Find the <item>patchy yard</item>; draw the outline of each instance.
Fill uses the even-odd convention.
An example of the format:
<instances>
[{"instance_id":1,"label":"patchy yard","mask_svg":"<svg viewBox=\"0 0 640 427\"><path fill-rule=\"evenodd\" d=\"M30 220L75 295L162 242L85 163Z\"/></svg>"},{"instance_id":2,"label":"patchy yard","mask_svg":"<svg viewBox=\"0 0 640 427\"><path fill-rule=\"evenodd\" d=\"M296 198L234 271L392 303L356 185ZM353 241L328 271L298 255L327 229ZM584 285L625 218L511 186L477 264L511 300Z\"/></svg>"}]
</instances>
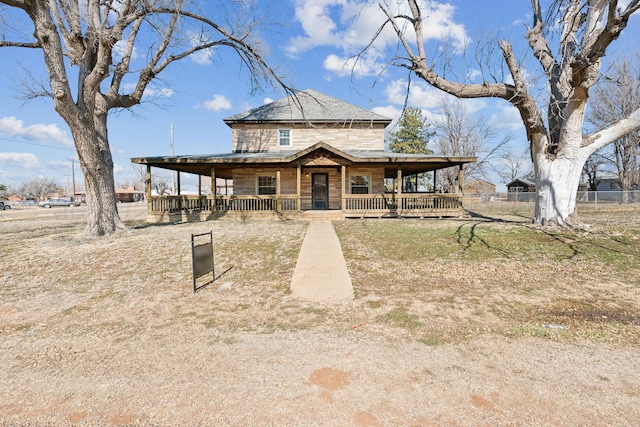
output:
<instances>
[{"instance_id":1,"label":"patchy yard","mask_svg":"<svg viewBox=\"0 0 640 427\"><path fill-rule=\"evenodd\" d=\"M529 227L526 217L503 217L493 221L487 219L342 221L334 223L352 276L356 297L353 303L338 306L304 303L291 299L288 288L307 224L299 222L229 221L142 227L110 239L87 240L82 237L83 209L40 210L24 208L1 213L0 226L4 244L0 249L0 425L292 425L360 426L495 425L630 425L640 418L640 251L640 226L636 212L593 212L582 216L593 228L581 233L543 231ZM217 274L228 270L216 283L193 295L191 284L190 234L214 231ZM144 205L121 205L122 217L133 226L143 224ZM216 292L219 283L232 283L228 292Z\"/></svg>"}]
</instances>

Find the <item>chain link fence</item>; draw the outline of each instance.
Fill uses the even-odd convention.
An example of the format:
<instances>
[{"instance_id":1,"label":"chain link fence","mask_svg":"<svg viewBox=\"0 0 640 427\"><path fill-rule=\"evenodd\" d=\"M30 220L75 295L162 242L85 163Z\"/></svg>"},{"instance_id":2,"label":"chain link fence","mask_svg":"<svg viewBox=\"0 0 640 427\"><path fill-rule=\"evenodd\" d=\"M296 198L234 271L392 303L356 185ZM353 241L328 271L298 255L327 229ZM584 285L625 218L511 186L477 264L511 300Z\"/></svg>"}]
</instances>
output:
<instances>
[{"instance_id":1,"label":"chain link fence","mask_svg":"<svg viewBox=\"0 0 640 427\"><path fill-rule=\"evenodd\" d=\"M535 201L538 193L532 192L522 192L518 193L492 193L464 194L463 205L465 210L479 213L510 214L530 216L534 216ZM578 212L582 211L611 209L640 210L640 190L632 191L581 191L577 193L577 204Z\"/></svg>"}]
</instances>

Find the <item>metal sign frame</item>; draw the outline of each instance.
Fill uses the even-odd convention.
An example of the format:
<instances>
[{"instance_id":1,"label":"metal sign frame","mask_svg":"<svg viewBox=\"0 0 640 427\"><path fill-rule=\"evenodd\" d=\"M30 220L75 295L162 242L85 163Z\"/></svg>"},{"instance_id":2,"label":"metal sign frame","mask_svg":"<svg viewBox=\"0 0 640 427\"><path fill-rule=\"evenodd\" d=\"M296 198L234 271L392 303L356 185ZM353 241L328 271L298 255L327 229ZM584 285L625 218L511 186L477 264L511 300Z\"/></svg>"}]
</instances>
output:
<instances>
[{"instance_id":1,"label":"metal sign frame","mask_svg":"<svg viewBox=\"0 0 640 427\"><path fill-rule=\"evenodd\" d=\"M191 235L192 256L193 278L193 287L194 293L207 286L215 281L215 270L213 248L213 244L212 231L207 233L195 234ZM198 279L208 274L211 273L211 280L210 280L203 284L198 285ZM208 235L208 239L204 237ZM195 242L200 240L200 243Z\"/></svg>"}]
</instances>

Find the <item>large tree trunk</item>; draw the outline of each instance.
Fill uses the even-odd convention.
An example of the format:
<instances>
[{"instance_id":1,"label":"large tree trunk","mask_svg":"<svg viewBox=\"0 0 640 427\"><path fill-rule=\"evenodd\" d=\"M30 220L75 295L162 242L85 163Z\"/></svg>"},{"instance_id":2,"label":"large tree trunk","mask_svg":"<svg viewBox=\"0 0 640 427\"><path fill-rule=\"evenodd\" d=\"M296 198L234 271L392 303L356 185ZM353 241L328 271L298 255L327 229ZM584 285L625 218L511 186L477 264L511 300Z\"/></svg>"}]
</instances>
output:
<instances>
[{"instance_id":1,"label":"large tree trunk","mask_svg":"<svg viewBox=\"0 0 640 427\"><path fill-rule=\"evenodd\" d=\"M127 230L118 213L113 170L113 162L107 136L107 112L95 113L92 119L84 116L70 125L78 153L80 166L84 175L86 187L88 218L85 234L89 237L96 237L110 235L119 230ZM95 109L99 111L105 111L100 108Z\"/></svg>"},{"instance_id":2,"label":"large tree trunk","mask_svg":"<svg viewBox=\"0 0 640 427\"><path fill-rule=\"evenodd\" d=\"M588 149L579 147L579 143L563 143L564 148L556 155L550 155L546 151L547 144L534 144L534 147L540 147L539 151L533 150L533 160L535 172L537 197L535 205L534 222L543 225L574 226L578 224L578 213L576 207L577 192L584 164L588 156ZM547 137L538 135L534 140L541 141Z\"/></svg>"},{"instance_id":3,"label":"large tree trunk","mask_svg":"<svg viewBox=\"0 0 640 427\"><path fill-rule=\"evenodd\" d=\"M536 177L536 184L537 198L535 206L534 222L543 225L577 225L576 199L577 193L577 184L579 183L581 168L576 162L556 160L554 161L545 161L543 165L539 165Z\"/></svg>"},{"instance_id":4,"label":"large tree trunk","mask_svg":"<svg viewBox=\"0 0 640 427\"><path fill-rule=\"evenodd\" d=\"M85 234L89 237L96 237L113 234L119 229L126 229L118 214L113 171L113 164L111 154L108 150L98 150L94 141L98 137L89 129L84 128L74 131L74 137L78 151L80 167L84 175L86 187L88 218Z\"/></svg>"}]
</instances>

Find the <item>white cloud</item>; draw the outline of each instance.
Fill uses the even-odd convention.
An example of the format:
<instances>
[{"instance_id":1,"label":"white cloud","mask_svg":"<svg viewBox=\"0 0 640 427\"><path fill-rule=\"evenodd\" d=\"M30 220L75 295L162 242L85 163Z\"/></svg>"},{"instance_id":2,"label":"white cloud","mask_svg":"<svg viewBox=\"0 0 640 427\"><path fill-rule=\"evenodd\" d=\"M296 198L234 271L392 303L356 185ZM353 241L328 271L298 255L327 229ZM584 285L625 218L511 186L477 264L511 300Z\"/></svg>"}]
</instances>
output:
<instances>
[{"instance_id":1,"label":"white cloud","mask_svg":"<svg viewBox=\"0 0 640 427\"><path fill-rule=\"evenodd\" d=\"M152 97L157 98L169 98L173 96L174 92L174 90L170 88L165 87L161 87L155 88L147 87L144 92L144 96Z\"/></svg>"},{"instance_id":2,"label":"white cloud","mask_svg":"<svg viewBox=\"0 0 640 427\"><path fill-rule=\"evenodd\" d=\"M228 110L232 108L232 106L230 102L225 96L220 94L215 94L211 100L204 102L203 106L207 109L215 112L223 110Z\"/></svg>"},{"instance_id":3,"label":"white cloud","mask_svg":"<svg viewBox=\"0 0 640 427\"><path fill-rule=\"evenodd\" d=\"M342 58L331 53L325 60L323 64L326 69L340 76L346 76L353 75L357 77L368 76L373 76L381 74L384 70L385 64L380 59L380 55L376 54L370 54L366 55L356 62L355 57L346 58Z\"/></svg>"},{"instance_id":4,"label":"white cloud","mask_svg":"<svg viewBox=\"0 0 640 427\"><path fill-rule=\"evenodd\" d=\"M410 89L407 102L407 106L417 107L423 109L434 109L439 107L442 101L447 95L443 92L428 85L413 82ZM385 89L385 93L389 102L399 105L404 105L407 94L407 81L403 79L399 79L390 83Z\"/></svg>"},{"instance_id":5,"label":"white cloud","mask_svg":"<svg viewBox=\"0 0 640 427\"><path fill-rule=\"evenodd\" d=\"M212 53L212 49L203 49L195 52L189 55L189 58L194 62L200 65L208 65L213 62L211 57ZM202 34L191 32L188 35L189 40L192 47L198 46L208 42L208 41Z\"/></svg>"},{"instance_id":6,"label":"white cloud","mask_svg":"<svg viewBox=\"0 0 640 427\"><path fill-rule=\"evenodd\" d=\"M476 82L480 79L482 78L482 73L480 70L476 69L471 69L467 71L466 80L469 82Z\"/></svg>"},{"instance_id":7,"label":"white cloud","mask_svg":"<svg viewBox=\"0 0 640 427\"><path fill-rule=\"evenodd\" d=\"M375 113L391 119L395 121L396 120L401 116L402 112L403 111L399 108L394 106L385 106L381 107L375 107L371 110Z\"/></svg>"},{"instance_id":8,"label":"white cloud","mask_svg":"<svg viewBox=\"0 0 640 427\"><path fill-rule=\"evenodd\" d=\"M386 18L376 2L357 0L297 0L295 4L296 18L301 24L304 34L291 38L287 49L289 54L296 55L315 47L324 46L334 47L341 50L344 58L350 57L362 50L369 42ZM465 27L454 20L455 7L448 3L430 2L425 1L421 2L424 19L423 29L425 42L434 41L445 41L453 46L455 51L460 52L469 42ZM364 61L362 69L357 72L358 75L374 74L383 68L387 58L383 52L389 47L397 45L398 39L391 26L387 25L377 38L370 51L376 53ZM326 58L325 65L327 69L340 75L350 74L352 66L344 64L350 62L333 53ZM390 2L387 6L393 14L410 14L406 5ZM407 33L410 42L415 42L414 35Z\"/></svg>"},{"instance_id":9,"label":"white cloud","mask_svg":"<svg viewBox=\"0 0 640 427\"><path fill-rule=\"evenodd\" d=\"M410 88L408 98L406 102L408 106L420 108L428 119L430 115L438 114L442 103L448 98L456 98L448 94L425 83L413 81ZM405 99L407 95L407 81L403 79L398 79L388 84L385 90L388 102L401 106L405 104ZM466 108L469 113L480 112L488 107L485 99L478 98L476 99L463 99Z\"/></svg>"},{"instance_id":10,"label":"white cloud","mask_svg":"<svg viewBox=\"0 0 640 427\"><path fill-rule=\"evenodd\" d=\"M494 113L491 117L491 121L494 127L508 131L524 131L524 126L521 117L516 107L508 103L503 102L495 108Z\"/></svg>"},{"instance_id":11,"label":"white cloud","mask_svg":"<svg viewBox=\"0 0 640 427\"><path fill-rule=\"evenodd\" d=\"M151 87L152 86L147 86L144 91L143 96L153 98L171 98L174 94L174 90L170 88L157 86ZM122 93L130 93L134 91L136 86L134 83L127 83L122 85ZM154 85L154 81L150 84Z\"/></svg>"},{"instance_id":12,"label":"white cloud","mask_svg":"<svg viewBox=\"0 0 640 427\"><path fill-rule=\"evenodd\" d=\"M23 121L12 116L0 118L0 133L4 134L11 137L17 136L29 141L43 143L52 143L67 146L73 146L73 141L68 137L66 133L55 124L38 124L25 126Z\"/></svg>"},{"instance_id":13,"label":"white cloud","mask_svg":"<svg viewBox=\"0 0 640 427\"><path fill-rule=\"evenodd\" d=\"M125 40L119 40L114 44L113 48L113 52L116 57L121 58L122 58L126 50L127 45L127 41ZM131 60L134 60L138 58L138 54L135 45L132 50L131 56Z\"/></svg>"},{"instance_id":14,"label":"white cloud","mask_svg":"<svg viewBox=\"0 0 640 427\"><path fill-rule=\"evenodd\" d=\"M331 16L331 8L343 6L347 3L343 0L297 0L295 7L295 17L300 23L304 31L305 35L292 38L289 42L288 51L292 54L297 54L303 52L316 46L331 45L341 45L342 41L336 31L337 25Z\"/></svg>"},{"instance_id":15,"label":"white cloud","mask_svg":"<svg viewBox=\"0 0 640 427\"><path fill-rule=\"evenodd\" d=\"M192 61L200 65L208 65L212 63L210 51L206 49L195 52L188 56Z\"/></svg>"},{"instance_id":16,"label":"white cloud","mask_svg":"<svg viewBox=\"0 0 640 427\"><path fill-rule=\"evenodd\" d=\"M267 98L264 98L263 103L265 105L273 102L275 101L271 98L269 97L265 97Z\"/></svg>"},{"instance_id":17,"label":"white cloud","mask_svg":"<svg viewBox=\"0 0 640 427\"><path fill-rule=\"evenodd\" d=\"M40 167L39 161L35 155L31 153L21 153L9 152L7 153L0 153L0 164L6 165L6 169L18 169L22 170L24 169L28 170L37 169Z\"/></svg>"}]
</instances>

